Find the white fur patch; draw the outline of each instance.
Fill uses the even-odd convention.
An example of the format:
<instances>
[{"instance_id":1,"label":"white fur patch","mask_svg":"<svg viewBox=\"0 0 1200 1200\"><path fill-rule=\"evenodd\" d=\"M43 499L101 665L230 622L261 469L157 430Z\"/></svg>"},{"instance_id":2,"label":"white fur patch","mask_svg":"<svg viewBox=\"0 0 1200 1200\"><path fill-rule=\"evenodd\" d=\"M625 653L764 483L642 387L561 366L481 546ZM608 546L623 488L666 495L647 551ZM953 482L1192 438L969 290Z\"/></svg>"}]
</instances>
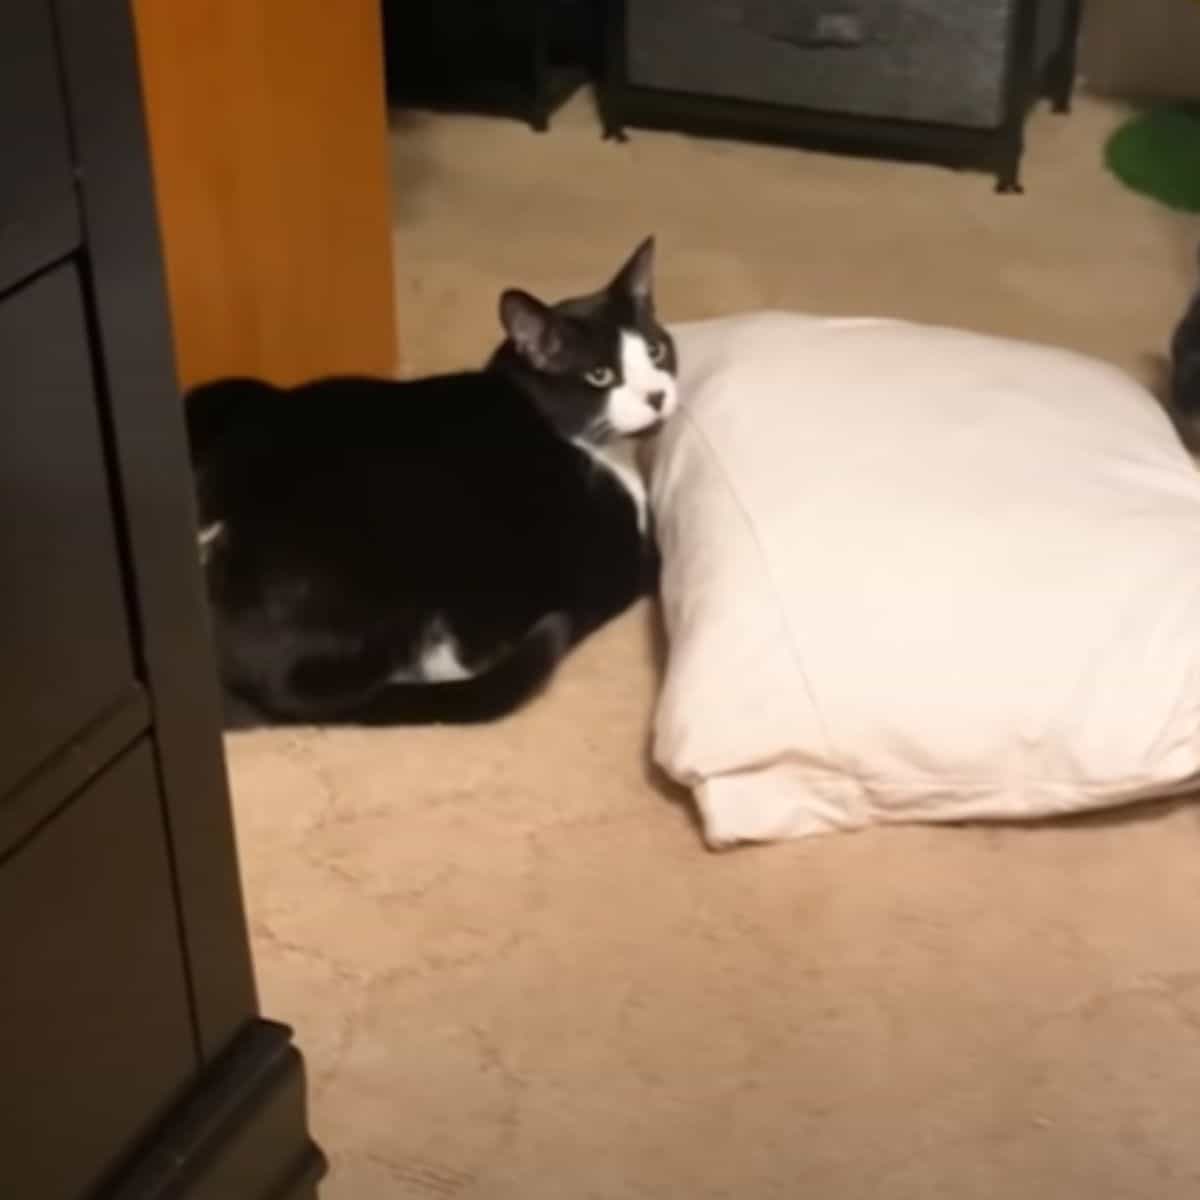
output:
<instances>
[{"instance_id":1,"label":"white fur patch","mask_svg":"<svg viewBox=\"0 0 1200 1200\"><path fill-rule=\"evenodd\" d=\"M224 522L218 521L200 529L197 535L197 543L201 565L206 565L214 548L223 535L225 530Z\"/></svg>"},{"instance_id":2,"label":"white fur patch","mask_svg":"<svg viewBox=\"0 0 1200 1200\"><path fill-rule=\"evenodd\" d=\"M443 618L435 616L430 622L420 642L412 668L395 671L390 677L392 683L441 683L461 681L472 677L472 673L462 662L458 643Z\"/></svg>"},{"instance_id":3,"label":"white fur patch","mask_svg":"<svg viewBox=\"0 0 1200 1200\"><path fill-rule=\"evenodd\" d=\"M639 532L645 534L647 526L648 507L647 490L641 474L636 465L634 447L630 442L621 439L602 447L577 438L574 444L589 455L597 466L609 472L626 491L634 504Z\"/></svg>"},{"instance_id":4,"label":"white fur patch","mask_svg":"<svg viewBox=\"0 0 1200 1200\"><path fill-rule=\"evenodd\" d=\"M671 415L677 404L676 381L668 371L662 369L652 361L646 339L636 331L622 330L620 336L620 358L623 382L610 392L606 414L614 430L621 434L633 434L649 428ZM660 407L656 409L648 398L659 393L663 396Z\"/></svg>"},{"instance_id":5,"label":"white fur patch","mask_svg":"<svg viewBox=\"0 0 1200 1200\"><path fill-rule=\"evenodd\" d=\"M426 681L435 683L457 681L470 678L471 674L460 660L456 645L452 638L447 637L432 642L423 649L420 660L420 670Z\"/></svg>"}]
</instances>

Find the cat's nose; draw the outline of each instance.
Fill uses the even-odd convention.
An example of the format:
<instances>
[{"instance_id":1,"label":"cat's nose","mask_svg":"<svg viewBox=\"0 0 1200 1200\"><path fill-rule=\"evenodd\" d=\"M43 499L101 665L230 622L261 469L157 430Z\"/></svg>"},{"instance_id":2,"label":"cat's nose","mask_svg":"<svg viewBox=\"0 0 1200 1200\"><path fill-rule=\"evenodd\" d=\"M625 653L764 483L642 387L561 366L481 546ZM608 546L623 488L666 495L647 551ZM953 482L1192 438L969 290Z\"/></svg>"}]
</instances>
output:
<instances>
[{"instance_id":1,"label":"cat's nose","mask_svg":"<svg viewBox=\"0 0 1200 1200\"><path fill-rule=\"evenodd\" d=\"M655 413L661 413L664 407L666 399L666 395L665 391L657 391L646 394L646 401Z\"/></svg>"}]
</instances>

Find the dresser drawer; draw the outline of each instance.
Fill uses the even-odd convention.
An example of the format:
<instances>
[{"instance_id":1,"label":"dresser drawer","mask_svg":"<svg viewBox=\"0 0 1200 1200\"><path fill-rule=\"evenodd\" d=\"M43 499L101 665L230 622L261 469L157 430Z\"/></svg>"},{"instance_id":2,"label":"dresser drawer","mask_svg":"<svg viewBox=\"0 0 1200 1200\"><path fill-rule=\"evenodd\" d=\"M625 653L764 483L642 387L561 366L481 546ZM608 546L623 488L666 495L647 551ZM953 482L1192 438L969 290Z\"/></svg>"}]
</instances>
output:
<instances>
[{"instance_id":1,"label":"dresser drawer","mask_svg":"<svg viewBox=\"0 0 1200 1200\"><path fill-rule=\"evenodd\" d=\"M4 682L0 694L0 804L8 792L61 745L128 693L135 675L122 587L110 494L83 309L75 269L65 264L0 301L0 581L0 664Z\"/></svg>"},{"instance_id":2,"label":"dresser drawer","mask_svg":"<svg viewBox=\"0 0 1200 1200\"><path fill-rule=\"evenodd\" d=\"M0 184L0 292L37 269L69 252L79 242L79 226L69 139L59 77L49 0L4 0L0 5Z\"/></svg>"},{"instance_id":3,"label":"dresser drawer","mask_svg":"<svg viewBox=\"0 0 1200 1200\"><path fill-rule=\"evenodd\" d=\"M629 84L642 87L852 115L992 129L1002 123L1009 34L1015 0L979 0L970 4L953 0L628 0L626 7L626 70Z\"/></svg>"},{"instance_id":4,"label":"dresser drawer","mask_svg":"<svg viewBox=\"0 0 1200 1200\"><path fill-rule=\"evenodd\" d=\"M166 1108L197 1068L167 846L152 753L140 742L0 866L0 943L4 956L4 981L0 993L0 1057L6 1102L0 1114L4 1196L41 1200L79 1200Z\"/></svg>"}]
</instances>

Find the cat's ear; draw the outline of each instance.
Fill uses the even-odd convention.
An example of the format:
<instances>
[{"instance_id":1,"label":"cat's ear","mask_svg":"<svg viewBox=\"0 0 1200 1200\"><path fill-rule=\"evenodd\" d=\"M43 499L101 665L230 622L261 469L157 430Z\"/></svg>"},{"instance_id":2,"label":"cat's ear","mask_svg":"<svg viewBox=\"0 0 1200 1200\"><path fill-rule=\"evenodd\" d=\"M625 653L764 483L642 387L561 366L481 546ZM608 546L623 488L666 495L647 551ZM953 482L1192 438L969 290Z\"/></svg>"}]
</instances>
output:
<instances>
[{"instance_id":1,"label":"cat's ear","mask_svg":"<svg viewBox=\"0 0 1200 1200\"><path fill-rule=\"evenodd\" d=\"M520 355L538 370L545 371L551 368L562 351L562 336L555 315L549 307L527 293L516 289L508 289L502 295L500 301L500 320L509 338Z\"/></svg>"},{"instance_id":2,"label":"cat's ear","mask_svg":"<svg viewBox=\"0 0 1200 1200\"><path fill-rule=\"evenodd\" d=\"M644 239L610 284L609 290L632 298L637 305L648 307L652 306L653 278L655 240L652 234Z\"/></svg>"}]
</instances>

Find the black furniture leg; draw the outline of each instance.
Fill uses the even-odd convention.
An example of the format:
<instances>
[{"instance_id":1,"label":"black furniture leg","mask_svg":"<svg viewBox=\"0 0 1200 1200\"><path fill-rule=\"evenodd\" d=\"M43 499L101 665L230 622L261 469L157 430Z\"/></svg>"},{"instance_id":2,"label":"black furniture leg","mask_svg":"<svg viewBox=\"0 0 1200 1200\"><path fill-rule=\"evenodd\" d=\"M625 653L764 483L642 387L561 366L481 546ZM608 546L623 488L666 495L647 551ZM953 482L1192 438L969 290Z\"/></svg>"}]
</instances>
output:
<instances>
[{"instance_id":1,"label":"black furniture leg","mask_svg":"<svg viewBox=\"0 0 1200 1200\"><path fill-rule=\"evenodd\" d=\"M1003 131L998 143L995 191L1000 194L1023 194L1024 190L1020 180L1020 168L1024 147L1024 138L1022 129L1019 124L1016 128Z\"/></svg>"},{"instance_id":2,"label":"black furniture leg","mask_svg":"<svg viewBox=\"0 0 1200 1200\"><path fill-rule=\"evenodd\" d=\"M1054 113L1070 113L1077 70L1077 50L1080 32L1082 9L1082 0L1067 0L1061 41L1049 66L1047 81L1047 90Z\"/></svg>"},{"instance_id":3,"label":"black furniture leg","mask_svg":"<svg viewBox=\"0 0 1200 1200\"><path fill-rule=\"evenodd\" d=\"M532 10L530 14L533 25L531 42L533 49L533 95L529 116L529 123L534 132L543 133L549 130L551 104L549 96L549 38L547 5L546 0L532 0Z\"/></svg>"},{"instance_id":4,"label":"black furniture leg","mask_svg":"<svg viewBox=\"0 0 1200 1200\"><path fill-rule=\"evenodd\" d=\"M602 126L603 140L613 140L623 144L629 140L615 98L625 85L626 58L625 49L625 0L604 0L600 9L602 40L601 60L597 78L596 101Z\"/></svg>"},{"instance_id":5,"label":"black furniture leg","mask_svg":"<svg viewBox=\"0 0 1200 1200\"><path fill-rule=\"evenodd\" d=\"M612 112L609 105L602 96L598 98L604 141L612 140L621 143L627 143L629 139L624 123Z\"/></svg>"},{"instance_id":6,"label":"black furniture leg","mask_svg":"<svg viewBox=\"0 0 1200 1200\"><path fill-rule=\"evenodd\" d=\"M1008 55L1004 121L997 133L996 152L996 192L1002 194L1021 194L1020 167L1025 145L1024 131L1026 120L1038 93L1038 84L1034 70L1034 61L1037 25L1037 0L1016 0Z\"/></svg>"}]
</instances>

